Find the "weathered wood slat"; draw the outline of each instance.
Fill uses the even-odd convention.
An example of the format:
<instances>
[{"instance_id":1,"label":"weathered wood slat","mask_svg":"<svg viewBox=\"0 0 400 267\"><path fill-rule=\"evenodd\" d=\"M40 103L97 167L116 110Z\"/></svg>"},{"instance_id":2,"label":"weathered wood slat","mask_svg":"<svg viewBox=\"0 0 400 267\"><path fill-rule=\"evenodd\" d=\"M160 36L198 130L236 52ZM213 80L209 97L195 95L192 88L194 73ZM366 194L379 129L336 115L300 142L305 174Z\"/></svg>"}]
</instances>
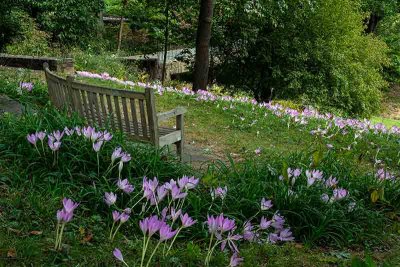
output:
<instances>
[{"instance_id":1,"label":"weathered wood slat","mask_svg":"<svg viewBox=\"0 0 400 267\"><path fill-rule=\"evenodd\" d=\"M120 108L120 104L118 96L114 96L113 98L115 106L115 111L117 119L118 125L119 125L119 129L122 129L123 127L121 115Z\"/></svg>"},{"instance_id":2,"label":"weathered wood slat","mask_svg":"<svg viewBox=\"0 0 400 267\"><path fill-rule=\"evenodd\" d=\"M135 99L131 98L130 100L130 104L132 117L133 127L135 135L138 135L139 133L138 121L137 116L136 108Z\"/></svg>"},{"instance_id":3,"label":"weathered wood slat","mask_svg":"<svg viewBox=\"0 0 400 267\"><path fill-rule=\"evenodd\" d=\"M153 143L158 147L159 144L158 139L159 141L158 125L157 116L155 108L155 105L148 104L151 103L155 103L154 92L152 88L146 88L145 90L146 102L147 114L149 129L150 137Z\"/></svg>"},{"instance_id":4,"label":"weathered wood slat","mask_svg":"<svg viewBox=\"0 0 400 267\"><path fill-rule=\"evenodd\" d=\"M115 130L115 126L114 115L115 117L112 104L111 97L110 95L106 95L107 103L108 112L111 124L112 129Z\"/></svg>"},{"instance_id":5,"label":"weathered wood slat","mask_svg":"<svg viewBox=\"0 0 400 267\"><path fill-rule=\"evenodd\" d=\"M144 106L144 102L141 98L139 101L140 114L141 118L141 120L142 130L145 137L147 137L148 136L147 131L147 126L145 110Z\"/></svg>"},{"instance_id":6,"label":"weathered wood slat","mask_svg":"<svg viewBox=\"0 0 400 267\"><path fill-rule=\"evenodd\" d=\"M141 99L145 99L145 95L144 93L126 90L118 89L118 90L100 86L90 85L74 81L74 86L81 89L86 91L97 92L113 96L123 97L130 98Z\"/></svg>"},{"instance_id":7,"label":"weathered wood slat","mask_svg":"<svg viewBox=\"0 0 400 267\"><path fill-rule=\"evenodd\" d=\"M79 90L81 94L82 97L83 107L85 113L85 117L90 123L91 121L91 120L89 108L88 104L87 99L86 91Z\"/></svg>"},{"instance_id":8,"label":"weathered wood slat","mask_svg":"<svg viewBox=\"0 0 400 267\"><path fill-rule=\"evenodd\" d=\"M124 122L126 129L128 133L131 133L131 130L129 116L128 109L127 105L126 98L123 97L122 100L122 105L124 118Z\"/></svg>"},{"instance_id":9,"label":"weathered wood slat","mask_svg":"<svg viewBox=\"0 0 400 267\"><path fill-rule=\"evenodd\" d=\"M107 126L107 113L105 104L104 99L104 95L100 93L99 94L100 104L102 113L102 117L105 119L103 121L105 126Z\"/></svg>"}]
</instances>

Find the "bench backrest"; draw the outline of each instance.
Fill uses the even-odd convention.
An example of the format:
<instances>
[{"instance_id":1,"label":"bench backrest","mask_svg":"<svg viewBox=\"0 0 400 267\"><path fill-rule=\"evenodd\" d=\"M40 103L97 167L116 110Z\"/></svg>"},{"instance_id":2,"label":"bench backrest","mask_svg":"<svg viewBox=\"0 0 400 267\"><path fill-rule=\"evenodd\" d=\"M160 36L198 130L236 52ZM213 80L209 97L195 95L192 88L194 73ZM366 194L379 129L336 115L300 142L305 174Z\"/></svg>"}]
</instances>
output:
<instances>
[{"instance_id":1,"label":"bench backrest","mask_svg":"<svg viewBox=\"0 0 400 267\"><path fill-rule=\"evenodd\" d=\"M61 109L65 108L70 112L77 112L87 120L92 125L96 124L100 126L111 126L112 129L117 129L122 131L137 139L150 142L155 144L158 143L158 126L155 105L154 91L150 88L146 88L144 92L114 89L105 87L86 84L74 81L73 77L69 76L65 79L53 73L49 70L48 65L44 64L45 73L48 86L49 96L51 101L57 108Z\"/></svg>"}]
</instances>

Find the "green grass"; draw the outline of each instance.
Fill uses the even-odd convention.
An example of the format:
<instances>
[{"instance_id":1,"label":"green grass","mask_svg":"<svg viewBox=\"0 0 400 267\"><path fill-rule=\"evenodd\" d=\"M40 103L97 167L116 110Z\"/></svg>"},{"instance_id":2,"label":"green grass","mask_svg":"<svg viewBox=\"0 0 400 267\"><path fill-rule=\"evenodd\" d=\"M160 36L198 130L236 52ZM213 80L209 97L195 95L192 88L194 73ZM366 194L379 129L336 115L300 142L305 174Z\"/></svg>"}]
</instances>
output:
<instances>
[{"instance_id":1,"label":"green grass","mask_svg":"<svg viewBox=\"0 0 400 267\"><path fill-rule=\"evenodd\" d=\"M371 121L374 123L383 123L385 126L390 127L395 126L400 127L400 121L398 120L382 117L376 116L374 117L372 117Z\"/></svg>"}]
</instances>

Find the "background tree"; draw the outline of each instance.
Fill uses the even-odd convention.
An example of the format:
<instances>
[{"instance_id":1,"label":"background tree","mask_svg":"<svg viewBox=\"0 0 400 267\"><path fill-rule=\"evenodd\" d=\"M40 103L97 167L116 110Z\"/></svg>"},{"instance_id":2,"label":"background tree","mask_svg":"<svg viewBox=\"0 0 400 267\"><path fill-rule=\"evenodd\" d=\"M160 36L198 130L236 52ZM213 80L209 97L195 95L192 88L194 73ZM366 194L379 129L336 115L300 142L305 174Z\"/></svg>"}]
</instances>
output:
<instances>
[{"instance_id":1,"label":"background tree","mask_svg":"<svg viewBox=\"0 0 400 267\"><path fill-rule=\"evenodd\" d=\"M198 21L198 25L196 43L196 50L194 70L193 83L193 90L198 91L196 90L202 89L206 90L207 88L209 67L209 47L211 36L211 27L215 0L201 0L199 17Z\"/></svg>"}]
</instances>

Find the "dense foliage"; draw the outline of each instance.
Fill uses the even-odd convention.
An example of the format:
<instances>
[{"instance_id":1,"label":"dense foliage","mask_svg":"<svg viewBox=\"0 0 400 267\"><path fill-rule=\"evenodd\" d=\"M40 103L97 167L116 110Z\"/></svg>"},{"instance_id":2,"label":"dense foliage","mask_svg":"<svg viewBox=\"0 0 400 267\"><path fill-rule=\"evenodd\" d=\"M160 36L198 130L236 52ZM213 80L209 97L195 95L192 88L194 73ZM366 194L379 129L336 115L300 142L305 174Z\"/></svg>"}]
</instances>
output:
<instances>
[{"instance_id":1,"label":"dense foliage","mask_svg":"<svg viewBox=\"0 0 400 267\"><path fill-rule=\"evenodd\" d=\"M372 36L363 35L362 15L353 1L343 0L339 1L296 1L274 2L267 5L263 3L249 7L247 1L236 1L228 13L224 10L227 3L219 1L214 25L215 31L212 43L218 61L216 76L224 83L231 84L254 92L259 99L266 100L273 98L300 98L304 104L311 103L321 108L336 108L351 114L368 115L379 110L380 89L386 86L381 74L382 66L388 63L385 44Z\"/></svg>"},{"instance_id":2,"label":"dense foliage","mask_svg":"<svg viewBox=\"0 0 400 267\"><path fill-rule=\"evenodd\" d=\"M400 9L398 1L390 0L381 1L369 0L312 0L285 0L273 1L267 0L247 1L218 0L216 4L213 20L210 81L221 83L231 92L242 90L252 93L257 99L265 101L273 99L292 99L302 105L313 105L319 108L345 114L369 116L380 110L381 90L388 87L387 81L396 82L399 76L398 14ZM113 0L101 1L75 0L47 1L24 0L14 1L7 0L1 2L0 37L0 50L15 54L52 55L70 54L77 50L70 47L78 47L84 51L103 53L116 52L121 17L128 19L122 26L122 53L151 53L164 50L164 41L170 49L181 47L193 48L196 34L199 4L196 0L162 1L134 0ZM116 21L101 23L100 14L116 17ZM166 43L165 33L170 33Z\"/></svg>"}]
</instances>

